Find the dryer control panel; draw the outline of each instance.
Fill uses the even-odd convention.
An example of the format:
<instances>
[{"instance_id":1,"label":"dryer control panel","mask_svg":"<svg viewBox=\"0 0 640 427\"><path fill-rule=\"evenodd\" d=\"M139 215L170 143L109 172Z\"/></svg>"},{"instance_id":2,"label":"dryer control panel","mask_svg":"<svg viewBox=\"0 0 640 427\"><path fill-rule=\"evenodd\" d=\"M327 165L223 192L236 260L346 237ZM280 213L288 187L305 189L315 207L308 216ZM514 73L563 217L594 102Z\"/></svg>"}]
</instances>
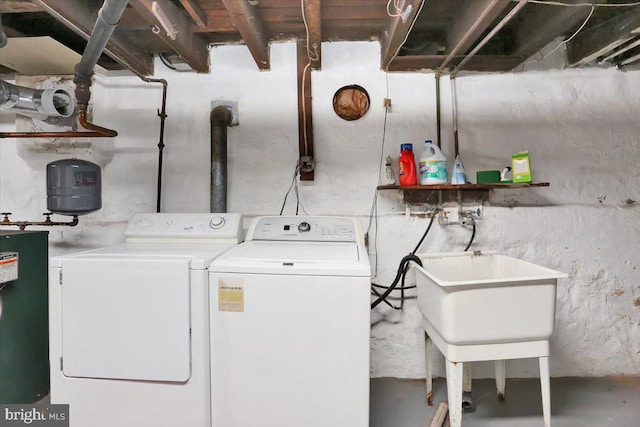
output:
<instances>
[{"instance_id":1,"label":"dryer control panel","mask_svg":"<svg viewBox=\"0 0 640 427\"><path fill-rule=\"evenodd\" d=\"M354 219L342 217L329 217L323 216L319 217L303 216L277 216L275 217L260 217L255 219L250 228L246 240L289 241L316 241L339 242L362 242L362 233L359 225Z\"/></svg>"},{"instance_id":2,"label":"dryer control panel","mask_svg":"<svg viewBox=\"0 0 640 427\"><path fill-rule=\"evenodd\" d=\"M242 239L242 218L240 214L226 213L140 213L134 215L127 225L125 235L127 243L151 241L183 241L191 243L239 243Z\"/></svg>"}]
</instances>

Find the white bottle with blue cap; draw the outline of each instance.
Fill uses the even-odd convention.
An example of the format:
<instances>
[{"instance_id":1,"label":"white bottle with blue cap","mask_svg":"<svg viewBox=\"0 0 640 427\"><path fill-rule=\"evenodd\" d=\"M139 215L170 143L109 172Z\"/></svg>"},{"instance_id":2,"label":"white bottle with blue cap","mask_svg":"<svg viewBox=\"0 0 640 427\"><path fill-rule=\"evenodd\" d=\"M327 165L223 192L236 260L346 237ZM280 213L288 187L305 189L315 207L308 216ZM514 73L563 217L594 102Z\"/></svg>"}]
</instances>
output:
<instances>
[{"instance_id":1,"label":"white bottle with blue cap","mask_svg":"<svg viewBox=\"0 0 640 427\"><path fill-rule=\"evenodd\" d=\"M438 146L433 144L431 140L426 140L424 147L419 160L419 183L422 185L446 184L448 180L448 175L446 165L446 158Z\"/></svg>"}]
</instances>

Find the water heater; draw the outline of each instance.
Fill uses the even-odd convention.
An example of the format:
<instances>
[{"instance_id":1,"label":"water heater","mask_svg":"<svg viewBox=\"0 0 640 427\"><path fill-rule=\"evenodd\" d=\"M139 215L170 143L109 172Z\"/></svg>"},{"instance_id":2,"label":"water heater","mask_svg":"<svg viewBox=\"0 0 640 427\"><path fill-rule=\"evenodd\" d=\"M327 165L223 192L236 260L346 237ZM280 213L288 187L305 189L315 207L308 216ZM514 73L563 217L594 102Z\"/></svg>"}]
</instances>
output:
<instances>
[{"instance_id":1,"label":"water heater","mask_svg":"<svg viewBox=\"0 0 640 427\"><path fill-rule=\"evenodd\" d=\"M47 168L47 209L54 213L72 216L88 214L101 208L101 171L99 166L87 161L75 159L64 159L48 163Z\"/></svg>"}]
</instances>

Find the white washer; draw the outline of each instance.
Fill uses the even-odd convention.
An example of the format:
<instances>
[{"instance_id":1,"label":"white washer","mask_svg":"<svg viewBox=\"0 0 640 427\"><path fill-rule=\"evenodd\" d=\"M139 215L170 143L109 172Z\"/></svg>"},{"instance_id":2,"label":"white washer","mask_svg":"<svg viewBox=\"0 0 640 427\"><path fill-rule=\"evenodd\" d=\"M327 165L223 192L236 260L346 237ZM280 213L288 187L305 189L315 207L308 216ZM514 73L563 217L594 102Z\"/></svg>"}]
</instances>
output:
<instances>
[{"instance_id":1,"label":"white washer","mask_svg":"<svg viewBox=\"0 0 640 427\"><path fill-rule=\"evenodd\" d=\"M253 221L245 242L214 260L210 267L211 365L212 427L276 426L281 427L369 427L369 409L370 272L370 265L359 224L352 219L333 217L261 217Z\"/></svg>"},{"instance_id":2,"label":"white washer","mask_svg":"<svg viewBox=\"0 0 640 427\"><path fill-rule=\"evenodd\" d=\"M243 219L237 214L136 214L127 225L125 244L56 257L50 259L49 290L51 387L51 403L70 404L70 427L211 427L208 308L208 267L212 260L241 241Z\"/></svg>"}]
</instances>

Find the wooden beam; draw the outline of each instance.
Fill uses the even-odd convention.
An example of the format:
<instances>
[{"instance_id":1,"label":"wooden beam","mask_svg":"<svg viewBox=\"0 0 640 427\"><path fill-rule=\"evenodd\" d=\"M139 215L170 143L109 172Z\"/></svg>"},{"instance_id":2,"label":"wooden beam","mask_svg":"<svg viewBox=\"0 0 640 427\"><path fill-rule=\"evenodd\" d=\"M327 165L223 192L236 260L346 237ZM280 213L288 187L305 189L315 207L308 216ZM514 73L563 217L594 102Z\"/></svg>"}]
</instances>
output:
<instances>
[{"instance_id":1,"label":"wooden beam","mask_svg":"<svg viewBox=\"0 0 640 427\"><path fill-rule=\"evenodd\" d=\"M198 27L199 29L203 30L207 28L207 17L205 13L194 0L180 0L183 7Z\"/></svg>"},{"instance_id":2,"label":"wooden beam","mask_svg":"<svg viewBox=\"0 0 640 427\"><path fill-rule=\"evenodd\" d=\"M41 12L43 11L42 7L34 0L0 0L0 14L11 13L20 13Z\"/></svg>"},{"instance_id":3,"label":"wooden beam","mask_svg":"<svg viewBox=\"0 0 640 427\"><path fill-rule=\"evenodd\" d=\"M511 0L475 0L468 2L464 2L467 7L457 16L451 27L447 32L446 39L446 44L444 53L466 54L487 30L495 20L512 2Z\"/></svg>"},{"instance_id":4,"label":"wooden beam","mask_svg":"<svg viewBox=\"0 0 640 427\"><path fill-rule=\"evenodd\" d=\"M182 57L191 67L198 72L205 73L209 72L209 49L208 44L200 35L195 34L190 19L185 12L169 0L131 0L130 5L140 14L143 19L151 25L155 26L160 30L157 35L176 53ZM167 18L172 28L165 29L160 21L152 11L152 6L153 2L158 7ZM168 33L168 30L175 30L174 38Z\"/></svg>"},{"instance_id":5,"label":"wooden beam","mask_svg":"<svg viewBox=\"0 0 640 427\"><path fill-rule=\"evenodd\" d=\"M479 55L475 55L465 64L464 71L500 72L508 71L513 69L525 59L517 56ZM404 56L396 57L388 67L388 71L414 71L427 69L432 70L439 69L445 57L441 55L416 55L414 56ZM452 58L450 64L454 67L466 57L465 55L457 55Z\"/></svg>"},{"instance_id":6,"label":"wooden beam","mask_svg":"<svg viewBox=\"0 0 640 427\"><path fill-rule=\"evenodd\" d=\"M38 4L48 13L69 28L87 40L89 39L97 18L97 10L90 9L87 2L83 0L38 0ZM105 47L104 52L110 57L127 68L140 75L152 75L154 70L153 63L153 57L144 50L130 42L123 32L117 26Z\"/></svg>"},{"instance_id":7,"label":"wooden beam","mask_svg":"<svg viewBox=\"0 0 640 427\"><path fill-rule=\"evenodd\" d=\"M297 40L297 69L298 115L299 141L299 151L300 161L303 157L310 158L313 162L313 135L312 112L311 75L311 67L309 66L309 59L307 55L306 44L303 40ZM301 181L314 181L314 170L309 171L301 171L300 176Z\"/></svg>"},{"instance_id":8,"label":"wooden beam","mask_svg":"<svg viewBox=\"0 0 640 427\"><path fill-rule=\"evenodd\" d=\"M515 46L509 54L526 58L530 57L553 41L558 37L565 35L570 35L566 33L583 22L590 13L590 7L556 7L545 5L530 4L527 14L522 14L523 18L513 30L512 34ZM584 0L569 0L565 3L573 3L584 2ZM597 2L604 2L601 0Z\"/></svg>"},{"instance_id":9,"label":"wooden beam","mask_svg":"<svg viewBox=\"0 0 640 427\"><path fill-rule=\"evenodd\" d=\"M304 16L308 30L307 35L308 38L307 43L308 52L311 63L311 68L314 70L321 70L321 48L322 42L321 19L321 0L307 0L303 2Z\"/></svg>"},{"instance_id":10,"label":"wooden beam","mask_svg":"<svg viewBox=\"0 0 640 427\"><path fill-rule=\"evenodd\" d=\"M233 23L244 40L248 47L259 69L267 71L270 67L270 62L267 38L263 23L258 15L255 7L246 0L221 0L230 14Z\"/></svg>"},{"instance_id":11,"label":"wooden beam","mask_svg":"<svg viewBox=\"0 0 640 427\"><path fill-rule=\"evenodd\" d=\"M590 28L588 27L582 30L574 39L567 43L567 59L570 67L577 67L591 62L608 53L637 36L640 31L640 9L636 8L632 8L632 10L620 14L599 25Z\"/></svg>"},{"instance_id":12,"label":"wooden beam","mask_svg":"<svg viewBox=\"0 0 640 427\"><path fill-rule=\"evenodd\" d=\"M401 17L389 17L387 23L387 27L384 31L381 38L381 68L386 69L394 58L408 36L412 23L419 11L422 0L402 0L400 8L403 10L410 6L412 7L411 13L408 15L407 19L403 24Z\"/></svg>"}]
</instances>

